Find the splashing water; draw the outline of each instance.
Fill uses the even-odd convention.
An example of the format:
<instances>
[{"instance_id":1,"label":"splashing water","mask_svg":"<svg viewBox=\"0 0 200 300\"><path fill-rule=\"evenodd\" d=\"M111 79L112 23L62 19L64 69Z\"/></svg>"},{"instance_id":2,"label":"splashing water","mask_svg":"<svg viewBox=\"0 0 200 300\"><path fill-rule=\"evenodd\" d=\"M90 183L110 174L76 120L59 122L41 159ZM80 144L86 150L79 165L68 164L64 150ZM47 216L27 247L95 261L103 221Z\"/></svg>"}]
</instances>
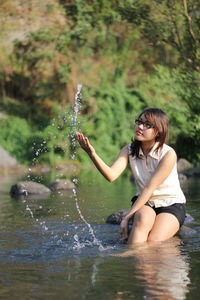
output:
<instances>
[{"instance_id":1,"label":"splashing water","mask_svg":"<svg viewBox=\"0 0 200 300\"><path fill-rule=\"evenodd\" d=\"M71 115L71 125L72 129L70 134L71 140L72 152L71 156L72 160L75 160L76 158L76 143L75 132L77 131L80 124L79 122L78 124L78 116L81 105L81 94L82 84L78 84L77 89L77 94L76 92L75 96L74 113L72 117Z\"/></svg>"},{"instance_id":2,"label":"splashing water","mask_svg":"<svg viewBox=\"0 0 200 300\"><path fill-rule=\"evenodd\" d=\"M93 229L91 225L87 222L82 213L79 206L76 188L73 189L73 194L75 202L76 207L79 215L82 221L87 225L89 232L93 239L93 245L94 245L98 246L100 251L106 250L105 249L101 243L96 237ZM77 88L77 92L75 95L74 113L74 117L72 119L73 123L72 121L73 132L77 131L78 130L77 126L81 124L79 123L78 125L78 118L79 110L81 106L81 94L82 84L78 84ZM73 133L71 136L72 147L73 151L72 156L71 156L74 161L76 158L76 143L75 134ZM75 238L74 238L77 244L79 249L81 248L80 242L76 233ZM73 179L75 186L78 184L78 180L75 176Z\"/></svg>"},{"instance_id":3,"label":"splashing water","mask_svg":"<svg viewBox=\"0 0 200 300\"><path fill-rule=\"evenodd\" d=\"M73 112L68 118L67 115L64 115L63 120L65 125L69 125L68 122L69 119L70 125L70 131L69 135L71 142L71 159L74 160L76 159L76 137L75 135L77 131L80 131L80 123L78 119L78 115L80 114L81 102L82 96L81 94L82 84L78 84L77 89L75 96L75 100L74 105ZM91 225L87 221L84 217L79 206L77 192L76 187L78 184L78 179L74 176L73 180L75 187L73 190L73 196L75 201L75 205L80 218L84 222L87 227L90 234L93 240L92 242L88 241L81 243L77 234L74 235L75 246L72 248L75 250L79 250L87 245L93 245L98 246L99 251L103 251L106 250L101 243L96 237L95 233ZM47 142L45 139L39 146L34 143L32 148L34 151L34 157L32 161L32 167L29 167L27 176L28 180L31 180L32 169L35 165L40 155L44 152L46 152L46 146ZM31 209L27 203L26 207L26 211L30 213L31 218L34 219L46 232L49 228L46 226L46 222L35 218L33 213ZM48 136L53 137L54 139L58 138L51 132L48 132ZM57 126L54 118L51 125L53 127ZM38 176L37 179L41 179ZM60 128L59 124L58 129Z\"/></svg>"},{"instance_id":4,"label":"splashing water","mask_svg":"<svg viewBox=\"0 0 200 300\"><path fill-rule=\"evenodd\" d=\"M82 213L79 206L78 201L77 193L75 188L74 187L73 192L74 197L77 210L79 215L83 222L87 225L89 232L91 235L93 239L93 244L97 246L99 246L99 250L101 251L105 250L101 243L96 237L94 231L92 227L86 220L82 214ZM74 183L74 180L73 181Z\"/></svg>"},{"instance_id":5,"label":"splashing water","mask_svg":"<svg viewBox=\"0 0 200 300\"><path fill-rule=\"evenodd\" d=\"M82 84L78 84L77 89L77 93L75 94L75 98L74 113L74 127L77 128L77 120L80 106L81 102L81 94Z\"/></svg>"},{"instance_id":6,"label":"splashing water","mask_svg":"<svg viewBox=\"0 0 200 300\"><path fill-rule=\"evenodd\" d=\"M29 212L31 216L31 218L35 219L34 218L34 216L32 211L28 205L27 203L26 207L26 211L30 211Z\"/></svg>"},{"instance_id":7,"label":"splashing water","mask_svg":"<svg viewBox=\"0 0 200 300\"><path fill-rule=\"evenodd\" d=\"M26 205L26 212L27 210L30 214L31 218L35 220L37 222L38 222L40 221L36 218L35 218L33 213L31 209L27 203ZM46 222L44 221L42 221L38 224L40 224L43 230L47 231L48 229L47 225L46 227Z\"/></svg>"}]
</instances>

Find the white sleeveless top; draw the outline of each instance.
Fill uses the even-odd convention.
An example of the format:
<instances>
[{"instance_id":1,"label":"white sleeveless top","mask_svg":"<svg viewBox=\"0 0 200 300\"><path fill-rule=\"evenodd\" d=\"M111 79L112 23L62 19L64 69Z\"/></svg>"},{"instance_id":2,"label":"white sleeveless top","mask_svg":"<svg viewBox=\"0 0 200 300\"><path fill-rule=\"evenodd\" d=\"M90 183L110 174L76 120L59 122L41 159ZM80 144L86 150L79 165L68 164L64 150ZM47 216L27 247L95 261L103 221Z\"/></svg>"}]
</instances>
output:
<instances>
[{"instance_id":1,"label":"white sleeveless top","mask_svg":"<svg viewBox=\"0 0 200 300\"><path fill-rule=\"evenodd\" d=\"M129 162L135 181L137 190L137 194L139 195L154 173L160 161L169 150L173 148L165 144L163 145L162 149L159 149L158 152L154 152L157 146L157 142L146 157L140 147L139 154L140 158L131 155L131 144L128 145L129 155ZM175 203L185 203L186 199L181 189L178 177L177 169L177 165L176 163L168 177L164 181L161 185L156 188L148 202L152 206L158 207L167 206L171 205Z\"/></svg>"}]
</instances>

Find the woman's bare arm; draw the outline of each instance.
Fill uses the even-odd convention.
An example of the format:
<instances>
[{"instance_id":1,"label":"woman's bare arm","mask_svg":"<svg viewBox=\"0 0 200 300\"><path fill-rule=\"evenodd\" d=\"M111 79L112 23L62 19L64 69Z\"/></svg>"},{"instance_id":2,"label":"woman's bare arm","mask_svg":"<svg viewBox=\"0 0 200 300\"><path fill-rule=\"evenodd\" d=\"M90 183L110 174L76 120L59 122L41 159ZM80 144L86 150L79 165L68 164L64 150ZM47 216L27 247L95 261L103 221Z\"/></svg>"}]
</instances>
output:
<instances>
[{"instance_id":1,"label":"woman's bare arm","mask_svg":"<svg viewBox=\"0 0 200 300\"><path fill-rule=\"evenodd\" d=\"M86 151L97 168L102 175L110 182L111 182L118 178L123 171L124 171L128 164L128 147L126 146L121 150L116 160L112 165L110 168L97 154L94 148L90 143L88 138L86 137L81 133L77 133L76 136L79 143L82 148Z\"/></svg>"}]
</instances>

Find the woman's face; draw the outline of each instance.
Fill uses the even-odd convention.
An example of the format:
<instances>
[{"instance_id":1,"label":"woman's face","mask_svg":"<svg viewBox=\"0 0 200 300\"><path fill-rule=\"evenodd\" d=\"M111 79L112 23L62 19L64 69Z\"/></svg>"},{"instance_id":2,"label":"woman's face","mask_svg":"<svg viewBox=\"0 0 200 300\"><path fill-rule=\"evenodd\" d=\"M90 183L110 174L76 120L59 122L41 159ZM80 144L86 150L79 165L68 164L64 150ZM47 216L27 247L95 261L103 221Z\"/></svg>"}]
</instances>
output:
<instances>
[{"instance_id":1,"label":"woman's face","mask_svg":"<svg viewBox=\"0 0 200 300\"><path fill-rule=\"evenodd\" d=\"M157 129L154 128L153 124L150 123L146 118L144 114L143 114L136 120L135 131L135 139L142 142L151 141L155 140L156 137L158 133Z\"/></svg>"}]
</instances>

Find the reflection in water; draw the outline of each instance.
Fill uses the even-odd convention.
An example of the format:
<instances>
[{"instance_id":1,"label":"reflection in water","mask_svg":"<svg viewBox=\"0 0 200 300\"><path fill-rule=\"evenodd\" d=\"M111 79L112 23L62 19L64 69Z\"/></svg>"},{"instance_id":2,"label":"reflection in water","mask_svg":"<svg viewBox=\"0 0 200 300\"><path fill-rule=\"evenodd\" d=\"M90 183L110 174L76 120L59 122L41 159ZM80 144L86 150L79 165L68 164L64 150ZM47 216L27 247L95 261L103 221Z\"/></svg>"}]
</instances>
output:
<instances>
[{"instance_id":1,"label":"reflection in water","mask_svg":"<svg viewBox=\"0 0 200 300\"><path fill-rule=\"evenodd\" d=\"M186 298L186 294L188 291L188 284L191 282L188 276L189 268L188 257L184 254L182 254L179 247L181 242L179 238L176 237L165 242L155 243L144 243L135 245L119 255L125 257L133 257L135 262L134 267L136 270L136 278L144 283L145 294L147 298L158 299L168 299L181 300ZM118 299L120 299L119 292L118 293Z\"/></svg>"},{"instance_id":2,"label":"reflection in water","mask_svg":"<svg viewBox=\"0 0 200 300\"><path fill-rule=\"evenodd\" d=\"M92 287L93 286L95 286L97 276L98 272L98 267L101 261L99 258L98 260L94 261L94 263L92 267L91 280Z\"/></svg>"}]
</instances>

